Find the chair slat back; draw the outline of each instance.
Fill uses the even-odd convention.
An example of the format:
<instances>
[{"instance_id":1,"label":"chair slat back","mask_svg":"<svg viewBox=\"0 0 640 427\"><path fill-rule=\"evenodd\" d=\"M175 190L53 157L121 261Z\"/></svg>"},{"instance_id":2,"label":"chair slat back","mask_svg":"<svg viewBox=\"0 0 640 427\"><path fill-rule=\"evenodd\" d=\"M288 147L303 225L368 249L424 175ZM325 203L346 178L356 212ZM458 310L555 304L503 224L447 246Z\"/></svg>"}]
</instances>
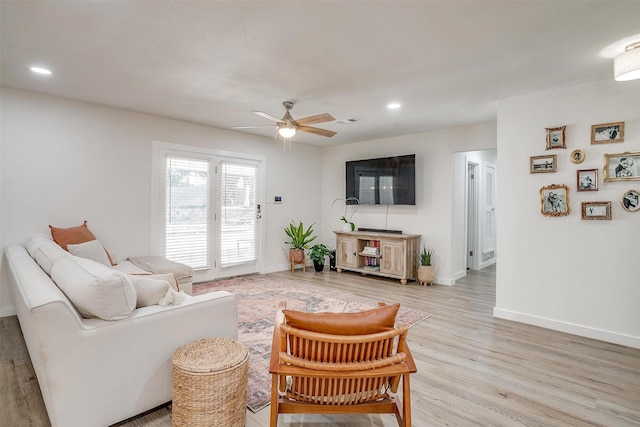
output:
<instances>
[{"instance_id":1,"label":"chair slat back","mask_svg":"<svg viewBox=\"0 0 640 427\"><path fill-rule=\"evenodd\" d=\"M336 335L307 331L283 324L280 326L281 336L280 361L284 363L316 371L318 373L304 376L292 376L288 379L280 377L280 391L292 399L326 405L351 405L383 399L390 390L393 394L397 391L400 375L391 375L387 373L379 376L370 376L370 370L404 362L405 358L403 351L408 330L406 326L383 332L365 335ZM349 374L340 375L340 371Z\"/></svg>"}]
</instances>

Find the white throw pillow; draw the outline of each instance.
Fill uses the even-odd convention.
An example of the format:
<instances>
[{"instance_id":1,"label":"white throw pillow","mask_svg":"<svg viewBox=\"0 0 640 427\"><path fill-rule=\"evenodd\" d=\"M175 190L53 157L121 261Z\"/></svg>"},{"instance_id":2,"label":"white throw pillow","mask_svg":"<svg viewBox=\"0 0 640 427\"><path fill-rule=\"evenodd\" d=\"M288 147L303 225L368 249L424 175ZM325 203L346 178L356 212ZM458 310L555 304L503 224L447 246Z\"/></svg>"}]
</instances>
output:
<instances>
[{"instance_id":1,"label":"white throw pillow","mask_svg":"<svg viewBox=\"0 0 640 427\"><path fill-rule=\"evenodd\" d=\"M131 274L130 278L136 291L137 299L136 308L139 308L158 304L166 295L171 288L168 281L151 278L143 275L136 276Z\"/></svg>"},{"instance_id":2,"label":"white throw pillow","mask_svg":"<svg viewBox=\"0 0 640 427\"><path fill-rule=\"evenodd\" d=\"M67 247L68 252L79 257L95 261L107 266L111 266L111 263L103 246L99 240L95 239L87 242L76 244L68 244Z\"/></svg>"},{"instance_id":3,"label":"white throw pillow","mask_svg":"<svg viewBox=\"0 0 640 427\"><path fill-rule=\"evenodd\" d=\"M51 277L51 269L54 263L60 258L69 256L69 253L48 237L43 235L37 235L28 240L26 247L28 252L31 256L46 273Z\"/></svg>"},{"instance_id":4,"label":"white throw pillow","mask_svg":"<svg viewBox=\"0 0 640 427\"><path fill-rule=\"evenodd\" d=\"M87 318L96 317L106 320L118 320L127 318L132 315L136 305L136 291L131 281L127 275L97 262L70 255L59 259L55 262L51 270L51 276L54 281L80 313Z\"/></svg>"}]
</instances>

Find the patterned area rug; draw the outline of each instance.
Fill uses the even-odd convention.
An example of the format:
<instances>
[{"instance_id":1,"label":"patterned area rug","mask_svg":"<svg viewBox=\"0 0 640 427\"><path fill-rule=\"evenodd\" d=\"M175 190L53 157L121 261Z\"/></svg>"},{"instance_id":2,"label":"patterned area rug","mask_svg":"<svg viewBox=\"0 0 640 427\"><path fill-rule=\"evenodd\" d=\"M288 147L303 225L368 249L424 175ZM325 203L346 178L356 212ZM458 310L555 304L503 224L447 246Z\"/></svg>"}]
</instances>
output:
<instances>
[{"instance_id":1,"label":"patterned area rug","mask_svg":"<svg viewBox=\"0 0 640 427\"><path fill-rule=\"evenodd\" d=\"M269 363L275 315L279 302L287 300L287 308L312 312L354 312L377 307L376 301L320 287L298 282L294 280L274 277L267 274L241 277L193 285L193 294L198 295L219 290L226 290L236 295L238 305L239 341L245 345L249 352L249 377L248 406L251 411L256 412L270 404L271 378L269 374ZM430 314L416 310L408 309L401 306L397 318L397 323L412 326L429 317Z\"/></svg>"}]
</instances>

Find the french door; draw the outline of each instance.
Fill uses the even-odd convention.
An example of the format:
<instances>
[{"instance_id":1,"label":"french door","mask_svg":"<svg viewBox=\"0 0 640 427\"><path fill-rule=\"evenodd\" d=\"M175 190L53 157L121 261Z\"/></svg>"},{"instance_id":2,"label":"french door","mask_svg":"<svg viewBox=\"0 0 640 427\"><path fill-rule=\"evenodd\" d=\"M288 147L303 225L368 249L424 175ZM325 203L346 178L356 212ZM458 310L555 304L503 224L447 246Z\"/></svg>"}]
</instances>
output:
<instances>
[{"instance_id":1,"label":"french door","mask_svg":"<svg viewBox=\"0 0 640 427\"><path fill-rule=\"evenodd\" d=\"M201 148L176 146L172 144L156 143L154 147L157 163L155 175L161 182L152 203L157 214L154 227L158 236L154 246L169 259L189 265L194 269L194 281L196 282L260 271L261 249L261 213L262 160L258 159L208 151Z\"/></svg>"}]
</instances>

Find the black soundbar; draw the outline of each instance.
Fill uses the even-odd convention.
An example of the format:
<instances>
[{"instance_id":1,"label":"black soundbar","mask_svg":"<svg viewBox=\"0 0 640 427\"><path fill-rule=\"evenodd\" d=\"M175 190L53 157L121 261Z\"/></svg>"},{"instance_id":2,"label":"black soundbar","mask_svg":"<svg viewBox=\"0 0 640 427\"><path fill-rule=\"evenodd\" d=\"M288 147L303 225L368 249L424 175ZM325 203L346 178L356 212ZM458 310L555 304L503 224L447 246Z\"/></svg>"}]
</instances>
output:
<instances>
[{"instance_id":1,"label":"black soundbar","mask_svg":"<svg viewBox=\"0 0 640 427\"><path fill-rule=\"evenodd\" d=\"M402 230L391 230L383 229L367 228L363 228L359 227L358 230L359 231L372 232L391 233L398 234L402 234Z\"/></svg>"}]
</instances>

